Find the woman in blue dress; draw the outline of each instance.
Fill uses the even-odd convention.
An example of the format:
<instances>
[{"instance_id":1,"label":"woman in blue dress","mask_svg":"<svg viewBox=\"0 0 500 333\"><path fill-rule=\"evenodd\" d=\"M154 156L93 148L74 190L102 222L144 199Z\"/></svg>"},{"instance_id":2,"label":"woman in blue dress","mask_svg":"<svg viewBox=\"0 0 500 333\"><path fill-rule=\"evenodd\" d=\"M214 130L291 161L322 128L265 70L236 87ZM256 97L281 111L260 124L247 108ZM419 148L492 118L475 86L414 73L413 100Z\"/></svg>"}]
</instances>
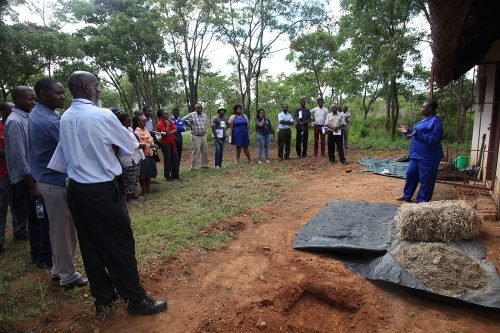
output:
<instances>
[{"instance_id":1,"label":"woman in blue dress","mask_svg":"<svg viewBox=\"0 0 500 333\"><path fill-rule=\"evenodd\" d=\"M433 101L426 101L421 108L421 114L425 118L416 123L414 128L409 129L404 126L400 126L400 130L407 138L411 139L410 148L410 162L406 174L406 180L403 195L396 200L410 202L413 195L420 182L420 187L416 199L417 202L428 202L431 200L437 177L440 162L443 157L443 151L441 141L443 134L443 127L440 119L436 116L437 102Z\"/></svg>"},{"instance_id":2,"label":"woman in blue dress","mask_svg":"<svg viewBox=\"0 0 500 333\"><path fill-rule=\"evenodd\" d=\"M249 134L249 130L250 124L247 115L243 114L243 110L241 105L234 105L233 110L234 114L230 117L229 122L229 127L231 130L231 144L236 145L236 155L237 163L239 163L242 148L247 158L249 163L251 161L248 147L250 143Z\"/></svg>"}]
</instances>

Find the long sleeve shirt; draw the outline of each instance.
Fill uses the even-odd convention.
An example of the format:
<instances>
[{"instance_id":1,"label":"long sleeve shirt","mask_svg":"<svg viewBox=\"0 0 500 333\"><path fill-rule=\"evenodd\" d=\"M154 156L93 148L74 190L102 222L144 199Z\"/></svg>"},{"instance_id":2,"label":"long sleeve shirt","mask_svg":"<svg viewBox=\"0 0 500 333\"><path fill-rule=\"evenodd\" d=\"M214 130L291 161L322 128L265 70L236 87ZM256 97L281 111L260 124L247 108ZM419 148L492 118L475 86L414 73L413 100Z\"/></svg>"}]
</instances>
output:
<instances>
[{"instance_id":1,"label":"long sleeve shirt","mask_svg":"<svg viewBox=\"0 0 500 333\"><path fill-rule=\"evenodd\" d=\"M54 111L39 103L37 103L29 115L28 120L28 139L29 145L28 160L32 176L36 181L59 186L65 186L66 174L47 168L47 166L58 144L59 140L60 116Z\"/></svg>"},{"instance_id":2,"label":"long sleeve shirt","mask_svg":"<svg viewBox=\"0 0 500 333\"><path fill-rule=\"evenodd\" d=\"M297 108L294 113L294 116L297 121L296 124L296 128L300 129L304 129L307 130L308 128L308 121L311 120L311 112L306 108ZM299 124L300 122L304 123L304 125Z\"/></svg>"},{"instance_id":3,"label":"long sleeve shirt","mask_svg":"<svg viewBox=\"0 0 500 333\"><path fill-rule=\"evenodd\" d=\"M324 108L315 107L310 111L313 119L316 126L324 126L325 124L326 118L329 112L327 108L323 107Z\"/></svg>"},{"instance_id":4,"label":"long sleeve shirt","mask_svg":"<svg viewBox=\"0 0 500 333\"><path fill-rule=\"evenodd\" d=\"M176 119L175 117L171 116L168 118L173 121L176 126L177 130L176 135L176 139L177 141L182 143L183 142L182 133L186 131L186 124L184 120L180 117Z\"/></svg>"},{"instance_id":5,"label":"long sleeve shirt","mask_svg":"<svg viewBox=\"0 0 500 333\"><path fill-rule=\"evenodd\" d=\"M410 148L410 158L425 160L429 160L440 161L444 156L441 141L443 134L443 128L441 120L435 115L433 114L416 123L414 129L409 129L408 134L413 133L416 129L416 136L411 137Z\"/></svg>"},{"instance_id":6,"label":"long sleeve shirt","mask_svg":"<svg viewBox=\"0 0 500 333\"><path fill-rule=\"evenodd\" d=\"M5 142L6 146L5 153L7 162L7 166L11 183L15 184L22 180L24 176L29 175L31 172L28 162L28 113L14 107L11 114L7 119L5 126Z\"/></svg>"},{"instance_id":7,"label":"long sleeve shirt","mask_svg":"<svg viewBox=\"0 0 500 333\"><path fill-rule=\"evenodd\" d=\"M146 119L146 123L145 127L148 131L153 132L154 130L154 125L153 120L152 118L148 118Z\"/></svg>"},{"instance_id":8,"label":"long sleeve shirt","mask_svg":"<svg viewBox=\"0 0 500 333\"><path fill-rule=\"evenodd\" d=\"M122 125L117 118L109 109L100 108L88 99L74 99L70 108L61 116L60 135L60 143L67 166L67 172L69 177L76 182L89 184L112 181L117 176L122 173L122 168L117 155L122 159L130 158L139 147L139 143L133 134Z\"/></svg>"},{"instance_id":9,"label":"long sleeve shirt","mask_svg":"<svg viewBox=\"0 0 500 333\"><path fill-rule=\"evenodd\" d=\"M5 138L4 133L5 125L3 121L0 121L0 151L3 151L3 156L0 156L0 178L9 178L8 171L5 156Z\"/></svg>"}]
</instances>

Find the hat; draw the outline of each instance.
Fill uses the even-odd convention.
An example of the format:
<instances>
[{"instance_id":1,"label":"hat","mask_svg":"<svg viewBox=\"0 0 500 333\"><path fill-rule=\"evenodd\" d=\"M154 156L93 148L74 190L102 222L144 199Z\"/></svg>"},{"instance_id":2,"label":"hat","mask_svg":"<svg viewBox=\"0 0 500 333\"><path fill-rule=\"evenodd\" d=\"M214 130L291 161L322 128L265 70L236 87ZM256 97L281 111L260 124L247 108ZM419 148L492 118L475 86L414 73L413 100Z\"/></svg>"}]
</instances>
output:
<instances>
[{"instance_id":1,"label":"hat","mask_svg":"<svg viewBox=\"0 0 500 333\"><path fill-rule=\"evenodd\" d=\"M120 113L120 109L118 107L114 107L110 109L115 115L118 115Z\"/></svg>"},{"instance_id":2,"label":"hat","mask_svg":"<svg viewBox=\"0 0 500 333\"><path fill-rule=\"evenodd\" d=\"M225 107L222 105L220 105L217 110L217 111L222 110L223 110L227 111Z\"/></svg>"}]
</instances>

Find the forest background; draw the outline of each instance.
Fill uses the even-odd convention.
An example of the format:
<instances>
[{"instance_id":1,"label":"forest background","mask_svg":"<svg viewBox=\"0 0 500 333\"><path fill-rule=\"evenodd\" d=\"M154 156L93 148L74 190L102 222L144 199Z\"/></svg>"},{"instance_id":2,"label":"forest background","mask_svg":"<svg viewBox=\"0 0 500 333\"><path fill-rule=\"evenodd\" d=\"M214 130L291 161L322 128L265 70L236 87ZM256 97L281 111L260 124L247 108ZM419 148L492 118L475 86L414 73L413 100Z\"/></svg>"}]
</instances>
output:
<instances>
[{"instance_id":1,"label":"forest background","mask_svg":"<svg viewBox=\"0 0 500 333\"><path fill-rule=\"evenodd\" d=\"M373 147L400 146L407 144L396 132L400 123L412 124L419 119L420 106L430 95L430 61L422 62L424 49L429 54L430 37L429 18L426 0L344 0L331 2L320 0L303 1L295 0L267 1L255 0L0 0L0 83L3 100L9 100L12 88L18 85L32 85L41 77L48 75L64 83L74 70L85 70L98 74L101 81L101 102L104 107L117 107L131 114L145 105L151 105L154 109L179 107L182 115L194 109L194 104L199 101L205 105L205 111L213 118L219 105L225 105L230 113L234 104L242 104L245 112L252 120L258 108L264 108L270 120L275 120L283 102L288 104L293 111L301 98L305 98L309 108L315 107L317 97L324 97L326 105L348 105L353 117L349 140L365 148ZM441 90L435 89L435 97L440 103L439 113L444 121L449 140L459 144L469 137L472 111L473 78L469 75ZM272 55L286 51L286 61L297 70L276 74L274 69L283 67Z\"/></svg>"}]
</instances>

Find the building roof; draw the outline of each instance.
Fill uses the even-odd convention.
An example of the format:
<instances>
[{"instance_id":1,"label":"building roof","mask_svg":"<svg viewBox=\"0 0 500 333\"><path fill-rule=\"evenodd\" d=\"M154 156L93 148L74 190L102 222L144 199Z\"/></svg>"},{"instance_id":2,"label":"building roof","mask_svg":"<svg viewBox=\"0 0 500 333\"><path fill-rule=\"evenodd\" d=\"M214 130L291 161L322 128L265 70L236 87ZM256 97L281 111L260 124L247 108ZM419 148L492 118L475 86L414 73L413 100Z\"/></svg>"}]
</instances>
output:
<instances>
[{"instance_id":1,"label":"building roof","mask_svg":"<svg viewBox=\"0 0 500 333\"><path fill-rule=\"evenodd\" d=\"M459 78L471 68L480 62L484 55L490 48L494 41L500 38L500 0L428 0L429 12L429 18L431 29L433 60L432 64L434 76L434 80L439 87L444 87L451 81Z\"/></svg>"}]
</instances>

